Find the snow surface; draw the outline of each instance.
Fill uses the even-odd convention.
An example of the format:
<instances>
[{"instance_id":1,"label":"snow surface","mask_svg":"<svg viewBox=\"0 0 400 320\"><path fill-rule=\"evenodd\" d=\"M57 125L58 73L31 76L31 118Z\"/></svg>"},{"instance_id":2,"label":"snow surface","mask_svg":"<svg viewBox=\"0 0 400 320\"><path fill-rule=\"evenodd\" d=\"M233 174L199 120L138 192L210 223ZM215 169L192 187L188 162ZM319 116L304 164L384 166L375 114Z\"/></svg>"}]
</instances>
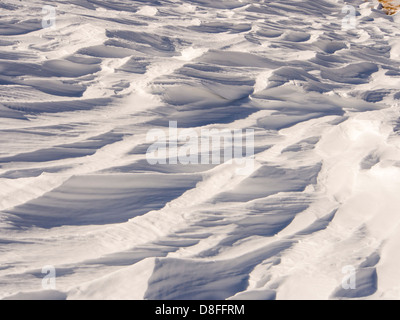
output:
<instances>
[{"instance_id":1,"label":"snow surface","mask_svg":"<svg viewBox=\"0 0 400 320\"><path fill-rule=\"evenodd\" d=\"M0 299L396 299L400 298L400 131L400 48L399 15L387 16L377 2L330 0L218 0L77 0L31 1L1 0L0 10ZM237 176L233 165L149 165L146 160L146 133L153 128L168 128L168 121L177 121L180 128L255 129L255 169L244 176ZM342 30L342 8L349 3L358 9L357 29ZM57 9L56 28L42 29L42 6L50 4ZM344 267L353 265L357 273L357 289L343 289ZM56 289L42 287L43 266L56 267Z\"/></svg>"}]
</instances>

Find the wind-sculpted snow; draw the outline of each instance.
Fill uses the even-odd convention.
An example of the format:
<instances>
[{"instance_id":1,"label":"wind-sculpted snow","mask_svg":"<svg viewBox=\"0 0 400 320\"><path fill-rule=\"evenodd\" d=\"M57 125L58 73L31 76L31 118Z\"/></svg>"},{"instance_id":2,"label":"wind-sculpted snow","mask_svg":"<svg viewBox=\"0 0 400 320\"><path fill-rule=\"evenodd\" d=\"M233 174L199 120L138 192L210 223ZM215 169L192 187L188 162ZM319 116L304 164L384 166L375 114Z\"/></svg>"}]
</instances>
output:
<instances>
[{"instance_id":1,"label":"wind-sculpted snow","mask_svg":"<svg viewBox=\"0 0 400 320\"><path fill-rule=\"evenodd\" d=\"M0 299L366 299L400 297L399 219L400 199L400 113L399 108L400 56L398 15L387 15L378 2L352 1L358 12L356 28L342 27L344 0L285 0L281 1L197 0L120 0L28 1L5 0L0 5ZM149 131L169 132L171 123L188 130L237 130L254 132L254 167L240 175L234 162L177 164L170 160L154 164L149 163ZM56 268L56 287L43 286L44 266ZM46 28L43 7L50 5L56 10L55 26ZM353 269L356 287L348 288L342 283ZM223 146L217 146L218 155L223 153ZM201 149L194 156L204 156Z\"/></svg>"}]
</instances>

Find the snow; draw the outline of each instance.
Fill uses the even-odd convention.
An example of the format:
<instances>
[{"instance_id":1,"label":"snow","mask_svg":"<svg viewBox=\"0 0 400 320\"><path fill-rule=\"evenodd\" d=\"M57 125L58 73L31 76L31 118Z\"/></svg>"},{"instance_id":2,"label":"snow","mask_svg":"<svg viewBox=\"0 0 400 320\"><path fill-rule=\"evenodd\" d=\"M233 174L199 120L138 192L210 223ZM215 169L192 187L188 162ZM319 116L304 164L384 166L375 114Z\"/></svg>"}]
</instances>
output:
<instances>
[{"instance_id":1,"label":"snow","mask_svg":"<svg viewBox=\"0 0 400 320\"><path fill-rule=\"evenodd\" d=\"M342 8L350 3L340 0L241 1L181 0L139 1L56 0L49 3L56 11L56 26L42 28L44 1L2 0L0 30L0 299L391 299L400 299L399 216L400 162L400 128L399 89L400 77L399 14L387 15L377 1L351 1L358 13L356 29L342 28ZM254 166L240 174L235 163L187 164L150 164L145 155L151 143L146 138L151 129L167 131L171 120L181 129L206 130L254 130ZM55 266L56 287L43 286L43 266ZM344 270L355 269L356 289L343 288Z\"/></svg>"}]
</instances>

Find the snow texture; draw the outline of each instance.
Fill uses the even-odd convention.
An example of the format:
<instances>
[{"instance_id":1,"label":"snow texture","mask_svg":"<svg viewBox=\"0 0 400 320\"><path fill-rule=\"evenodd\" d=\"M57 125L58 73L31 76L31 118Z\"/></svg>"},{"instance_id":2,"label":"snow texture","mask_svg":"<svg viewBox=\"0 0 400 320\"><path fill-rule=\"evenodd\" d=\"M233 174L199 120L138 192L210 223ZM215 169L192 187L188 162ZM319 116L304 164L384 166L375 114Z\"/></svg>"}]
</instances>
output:
<instances>
[{"instance_id":1,"label":"snow texture","mask_svg":"<svg viewBox=\"0 0 400 320\"><path fill-rule=\"evenodd\" d=\"M0 11L0 299L400 299L400 105L400 35L398 14L387 15L377 1L307 0L157 0L79 0L29 1L1 0ZM211 165L148 164L146 134L153 129L168 130L169 121L177 121L179 128L255 130L255 167L243 177L235 174L236 166L226 163ZM342 29L343 6L352 4L357 10L357 28ZM42 28L43 7L50 4L56 11L56 26ZM342 287L345 266L354 266L357 287L349 290ZM43 287L43 266L55 266L56 288Z\"/></svg>"}]
</instances>

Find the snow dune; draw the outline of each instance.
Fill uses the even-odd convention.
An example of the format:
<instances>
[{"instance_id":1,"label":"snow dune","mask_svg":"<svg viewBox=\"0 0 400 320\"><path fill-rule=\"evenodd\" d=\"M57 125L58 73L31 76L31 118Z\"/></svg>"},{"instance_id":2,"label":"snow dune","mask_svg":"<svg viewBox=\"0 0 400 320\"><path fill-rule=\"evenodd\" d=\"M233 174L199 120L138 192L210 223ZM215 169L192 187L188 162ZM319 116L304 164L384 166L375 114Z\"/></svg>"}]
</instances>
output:
<instances>
[{"instance_id":1,"label":"snow dune","mask_svg":"<svg viewBox=\"0 0 400 320\"><path fill-rule=\"evenodd\" d=\"M42 1L25 2L4 0L1 5L0 40L0 281L0 299L400 299L400 260L397 253L399 244L400 130L399 92L400 74L398 15L386 15L377 2L352 1L359 10L357 29L342 30L342 9L346 2L339 0L244 1L232 0L99 1L95 0L51 1L57 12L56 28L41 28ZM145 138L150 129L168 130L169 121L177 121L179 128L255 130L255 169L240 177L233 164L150 165L145 158L149 143ZM56 288L42 287L43 266L56 267ZM353 266L358 285L352 290L343 289L344 267Z\"/></svg>"}]
</instances>

